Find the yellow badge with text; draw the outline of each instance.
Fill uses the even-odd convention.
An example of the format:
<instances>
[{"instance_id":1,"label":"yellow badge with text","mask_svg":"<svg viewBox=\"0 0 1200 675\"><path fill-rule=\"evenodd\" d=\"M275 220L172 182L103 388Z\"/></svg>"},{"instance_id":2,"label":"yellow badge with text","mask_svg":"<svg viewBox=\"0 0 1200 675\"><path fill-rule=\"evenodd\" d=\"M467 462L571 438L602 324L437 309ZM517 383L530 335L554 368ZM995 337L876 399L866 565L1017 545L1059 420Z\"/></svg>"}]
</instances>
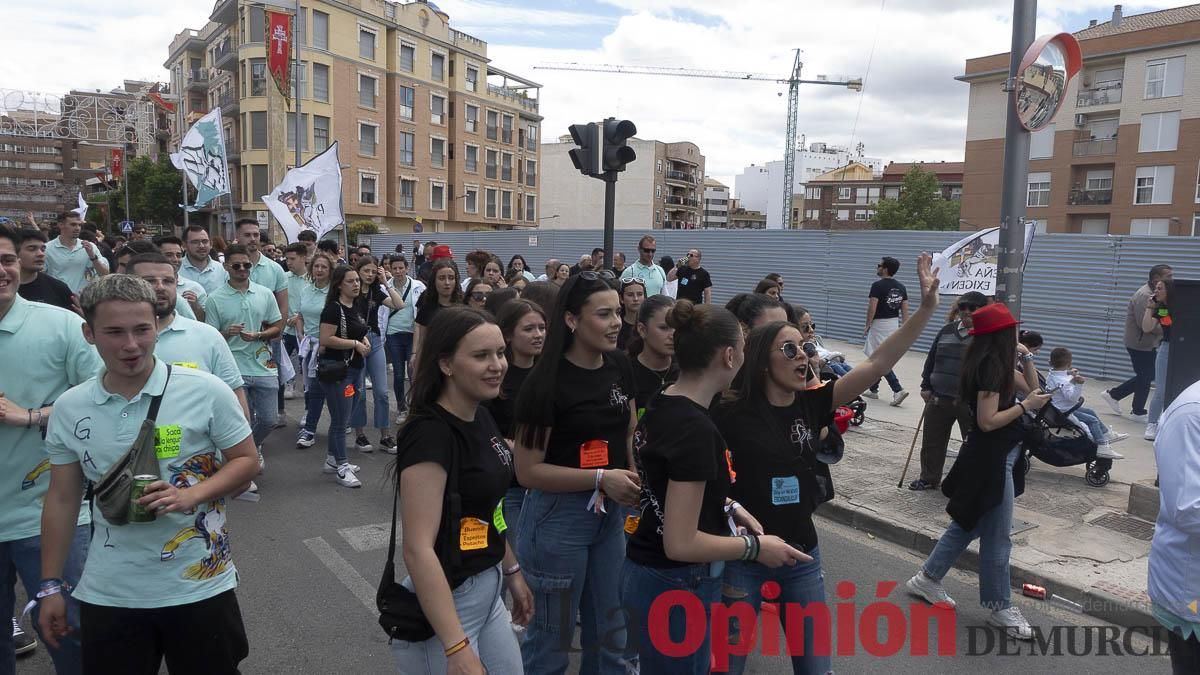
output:
<instances>
[{"instance_id":1,"label":"yellow badge with text","mask_svg":"<svg viewBox=\"0 0 1200 675\"><path fill-rule=\"evenodd\" d=\"M459 540L460 550L465 551L478 550L487 548L488 544L488 523L477 518L469 517L461 519Z\"/></svg>"},{"instance_id":2,"label":"yellow badge with text","mask_svg":"<svg viewBox=\"0 0 1200 675\"><path fill-rule=\"evenodd\" d=\"M157 459L170 459L178 457L180 454L182 435L182 429L180 425L165 425L155 427L155 450Z\"/></svg>"},{"instance_id":3,"label":"yellow badge with text","mask_svg":"<svg viewBox=\"0 0 1200 675\"><path fill-rule=\"evenodd\" d=\"M183 367L191 369L199 369L199 365L195 362L190 362L178 361L173 363L174 366Z\"/></svg>"}]
</instances>

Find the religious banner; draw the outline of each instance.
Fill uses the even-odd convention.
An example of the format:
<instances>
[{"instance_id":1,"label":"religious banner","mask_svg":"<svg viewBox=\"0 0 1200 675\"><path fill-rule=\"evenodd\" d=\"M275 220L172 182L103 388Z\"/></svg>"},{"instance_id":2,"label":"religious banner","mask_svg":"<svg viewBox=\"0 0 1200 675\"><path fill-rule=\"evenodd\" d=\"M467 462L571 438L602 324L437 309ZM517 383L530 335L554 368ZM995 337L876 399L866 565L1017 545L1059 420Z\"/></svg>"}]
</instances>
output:
<instances>
[{"instance_id":1,"label":"religious banner","mask_svg":"<svg viewBox=\"0 0 1200 675\"><path fill-rule=\"evenodd\" d=\"M121 149L117 148L112 148L110 151L110 173L112 177L119 179L123 176L123 153Z\"/></svg>"},{"instance_id":2,"label":"religious banner","mask_svg":"<svg viewBox=\"0 0 1200 675\"><path fill-rule=\"evenodd\" d=\"M182 139L179 153L170 154L171 163L178 169L184 172L197 191L195 205L181 205L190 210L204 206L221 195L231 194L226 150L222 134L222 121L220 107L215 107L192 126Z\"/></svg>"},{"instance_id":3,"label":"religious banner","mask_svg":"<svg viewBox=\"0 0 1200 675\"><path fill-rule=\"evenodd\" d=\"M292 15L284 12L268 11L266 15L267 68L279 91L290 102L292 51Z\"/></svg>"},{"instance_id":4,"label":"religious banner","mask_svg":"<svg viewBox=\"0 0 1200 675\"><path fill-rule=\"evenodd\" d=\"M958 241L940 253L935 253L933 257L933 267L939 270L939 292L954 295L961 295L970 291L976 291L988 296L995 296L998 261L998 251L1000 228L996 227L976 232ZM1026 222L1025 227L1025 238L1023 268L1028 259L1035 232L1033 223Z\"/></svg>"},{"instance_id":5,"label":"religious banner","mask_svg":"<svg viewBox=\"0 0 1200 675\"><path fill-rule=\"evenodd\" d=\"M282 181L270 194L262 197L263 202L279 222L287 237L289 243L297 242L299 233L304 230L314 231L318 239L344 221L342 207L342 179L340 162L338 158L338 144L336 140L329 148L304 164L287 172Z\"/></svg>"}]
</instances>

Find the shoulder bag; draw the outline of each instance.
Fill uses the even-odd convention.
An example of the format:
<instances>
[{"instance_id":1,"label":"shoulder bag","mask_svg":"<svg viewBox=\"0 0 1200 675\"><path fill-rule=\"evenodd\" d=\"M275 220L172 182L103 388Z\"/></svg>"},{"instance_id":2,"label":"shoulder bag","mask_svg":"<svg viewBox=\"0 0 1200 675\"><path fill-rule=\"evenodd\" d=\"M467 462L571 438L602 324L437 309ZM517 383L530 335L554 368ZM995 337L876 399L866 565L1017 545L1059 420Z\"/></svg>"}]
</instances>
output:
<instances>
[{"instance_id":1,"label":"shoulder bag","mask_svg":"<svg viewBox=\"0 0 1200 675\"><path fill-rule=\"evenodd\" d=\"M337 383L344 380L348 372L350 356L343 358L328 358L319 356L317 366L317 379L322 382L329 383ZM337 305L340 313L339 330L337 336L349 339L344 308L338 300Z\"/></svg>"},{"instance_id":2,"label":"shoulder bag","mask_svg":"<svg viewBox=\"0 0 1200 675\"><path fill-rule=\"evenodd\" d=\"M143 421L136 439L128 451L106 471L102 478L93 484L91 492L93 501L109 524L120 526L128 523L133 482L136 475L159 475L159 465L156 453L156 418L171 375L171 365L167 364L167 375L162 393L152 398L147 416Z\"/></svg>"}]
</instances>

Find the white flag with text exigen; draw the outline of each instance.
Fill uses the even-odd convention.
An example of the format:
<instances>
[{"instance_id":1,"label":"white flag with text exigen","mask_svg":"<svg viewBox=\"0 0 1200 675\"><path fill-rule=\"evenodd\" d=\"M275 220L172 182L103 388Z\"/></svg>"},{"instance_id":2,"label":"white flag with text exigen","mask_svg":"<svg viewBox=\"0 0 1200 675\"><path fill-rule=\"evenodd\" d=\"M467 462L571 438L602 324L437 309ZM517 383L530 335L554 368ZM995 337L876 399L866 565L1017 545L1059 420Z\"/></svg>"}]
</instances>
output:
<instances>
[{"instance_id":1,"label":"white flag with text exigen","mask_svg":"<svg viewBox=\"0 0 1200 675\"><path fill-rule=\"evenodd\" d=\"M298 241L298 234L304 230L313 231L319 239L326 233L344 222L342 207L342 178L336 140L329 148L306 163L287 172L282 182L268 195L261 197L264 203L280 224L290 244Z\"/></svg>"},{"instance_id":2,"label":"white flag with text exigen","mask_svg":"<svg viewBox=\"0 0 1200 675\"><path fill-rule=\"evenodd\" d=\"M940 253L935 253L933 257L933 267L939 270L939 292L944 294L959 295L972 291L977 291L987 296L995 295L998 263L998 252L1000 228L996 227L975 232L953 244ZM1035 232L1035 225L1028 221L1025 225L1025 239L1023 269L1029 255Z\"/></svg>"}]
</instances>

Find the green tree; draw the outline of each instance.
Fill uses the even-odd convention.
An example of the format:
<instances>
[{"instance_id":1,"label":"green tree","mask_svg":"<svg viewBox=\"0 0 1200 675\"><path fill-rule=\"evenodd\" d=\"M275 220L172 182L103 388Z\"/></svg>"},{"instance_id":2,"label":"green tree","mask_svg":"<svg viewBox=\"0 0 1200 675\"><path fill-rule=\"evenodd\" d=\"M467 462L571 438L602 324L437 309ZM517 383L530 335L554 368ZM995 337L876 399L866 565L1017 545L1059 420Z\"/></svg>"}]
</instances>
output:
<instances>
[{"instance_id":1,"label":"green tree","mask_svg":"<svg viewBox=\"0 0 1200 675\"><path fill-rule=\"evenodd\" d=\"M349 224L348 229L348 235L349 241L356 242L361 235L370 235L379 233L378 225L373 220L357 220Z\"/></svg>"},{"instance_id":2,"label":"green tree","mask_svg":"<svg viewBox=\"0 0 1200 675\"><path fill-rule=\"evenodd\" d=\"M941 199L941 187L935 174L915 166L904 176L901 193L898 199L883 199L876 206L875 222L877 229L902 230L959 230L960 203L956 200Z\"/></svg>"},{"instance_id":3,"label":"green tree","mask_svg":"<svg viewBox=\"0 0 1200 675\"><path fill-rule=\"evenodd\" d=\"M137 222L159 224L168 227L182 223L182 210L179 205L182 199L181 184L184 175L172 166L164 153L157 162L147 157L137 157L128 162L126 172L129 183L129 206L131 219ZM119 184L116 188L107 192L106 196L112 227L128 217L125 210L125 185ZM188 201L194 200L195 192L189 186Z\"/></svg>"}]
</instances>

